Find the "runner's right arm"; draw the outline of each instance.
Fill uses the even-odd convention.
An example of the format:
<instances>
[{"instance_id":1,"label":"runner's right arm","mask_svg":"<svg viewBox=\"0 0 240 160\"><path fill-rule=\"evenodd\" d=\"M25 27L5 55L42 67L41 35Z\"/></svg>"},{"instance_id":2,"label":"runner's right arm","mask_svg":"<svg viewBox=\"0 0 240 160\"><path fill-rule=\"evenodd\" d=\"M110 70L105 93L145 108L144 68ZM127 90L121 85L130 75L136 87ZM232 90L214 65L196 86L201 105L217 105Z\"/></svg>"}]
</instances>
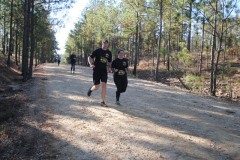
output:
<instances>
[{"instance_id":1,"label":"runner's right arm","mask_svg":"<svg viewBox=\"0 0 240 160\"><path fill-rule=\"evenodd\" d=\"M89 63L91 68L95 68L94 61L94 57L96 57L96 54L97 50L95 50L95 52L94 50L88 58L88 63Z\"/></svg>"},{"instance_id":2,"label":"runner's right arm","mask_svg":"<svg viewBox=\"0 0 240 160\"><path fill-rule=\"evenodd\" d=\"M116 65L115 62L117 61L114 60L111 64L111 69L113 73L118 72L118 69L116 69Z\"/></svg>"},{"instance_id":3,"label":"runner's right arm","mask_svg":"<svg viewBox=\"0 0 240 160\"><path fill-rule=\"evenodd\" d=\"M89 63L91 68L92 68L96 67L94 65L93 57L92 59L89 55L88 59L88 63Z\"/></svg>"}]
</instances>

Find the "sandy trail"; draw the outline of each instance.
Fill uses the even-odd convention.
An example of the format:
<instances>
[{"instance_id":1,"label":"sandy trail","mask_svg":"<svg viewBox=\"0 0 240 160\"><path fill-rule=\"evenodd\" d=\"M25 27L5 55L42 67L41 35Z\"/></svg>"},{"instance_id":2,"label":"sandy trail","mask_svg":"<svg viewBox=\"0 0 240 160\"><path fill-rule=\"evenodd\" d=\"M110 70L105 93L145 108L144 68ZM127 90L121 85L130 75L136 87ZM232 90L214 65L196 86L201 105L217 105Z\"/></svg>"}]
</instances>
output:
<instances>
[{"instance_id":1,"label":"sandy trail","mask_svg":"<svg viewBox=\"0 0 240 160\"><path fill-rule=\"evenodd\" d=\"M127 92L121 95L122 106L118 106L114 105L116 88L113 82L111 73L109 78L106 103L110 106L109 108L99 106L101 90L92 93L90 98L86 96L87 91L92 83L92 72L91 68L76 66L76 71L75 75L70 74L70 65L45 64L36 70L30 91L31 96L30 109L30 115L32 118L28 125L40 132L48 135L47 139L43 140L49 149L47 154L49 159L102 159L106 160L125 159L141 159L186 160L190 159L223 160L240 160L240 107L217 99L202 97L191 94L156 83L138 79L129 78L129 84Z\"/></svg>"}]
</instances>

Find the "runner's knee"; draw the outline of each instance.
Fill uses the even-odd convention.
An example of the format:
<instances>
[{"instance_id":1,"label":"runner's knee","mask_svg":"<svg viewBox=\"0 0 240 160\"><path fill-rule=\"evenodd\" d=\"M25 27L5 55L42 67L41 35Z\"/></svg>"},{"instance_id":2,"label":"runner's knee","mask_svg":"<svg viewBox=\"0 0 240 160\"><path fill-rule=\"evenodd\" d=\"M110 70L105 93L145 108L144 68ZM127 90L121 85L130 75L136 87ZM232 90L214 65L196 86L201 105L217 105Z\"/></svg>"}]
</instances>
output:
<instances>
[{"instance_id":1,"label":"runner's knee","mask_svg":"<svg viewBox=\"0 0 240 160\"><path fill-rule=\"evenodd\" d=\"M102 84L102 88L106 89L106 85L107 87L106 83L103 82Z\"/></svg>"},{"instance_id":2,"label":"runner's knee","mask_svg":"<svg viewBox=\"0 0 240 160\"><path fill-rule=\"evenodd\" d=\"M125 92L126 90L126 88L123 88L121 91L121 93Z\"/></svg>"},{"instance_id":3,"label":"runner's knee","mask_svg":"<svg viewBox=\"0 0 240 160\"><path fill-rule=\"evenodd\" d=\"M94 90L98 90L99 89L99 85L94 85Z\"/></svg>"}]
</instances>

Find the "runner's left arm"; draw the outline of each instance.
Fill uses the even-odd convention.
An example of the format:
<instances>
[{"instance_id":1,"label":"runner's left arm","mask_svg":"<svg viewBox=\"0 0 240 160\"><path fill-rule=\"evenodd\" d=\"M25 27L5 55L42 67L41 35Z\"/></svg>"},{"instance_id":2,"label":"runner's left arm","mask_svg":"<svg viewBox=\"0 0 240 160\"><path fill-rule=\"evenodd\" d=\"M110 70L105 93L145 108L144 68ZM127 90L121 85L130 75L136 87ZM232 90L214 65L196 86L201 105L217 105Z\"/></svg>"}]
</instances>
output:
<instances>
[{"instance_id":1,"label":"runner's left arm","mask_svg":"<svg viewBox=\"0 0 240 160\"><path fill-rule=\"evenodd\" d=\"M111 69L113 73L117 72L118 71L115 66L115 59L111 64Z\"/></svg>"},{"instance_id":2,"label":"runner's left arm","mask_svg":"<svg viewBox=\"0 0 240 160\"><path fill-rule=\"evenodd\" d=\"M111 69L112 63L113 62L107 62L107 66L108 72L112 72L112 67Z\"/></svg>"},{"instance_id":3,"label":"runner's left arm","mask_svg":"<svg viewBox=\"0 0 240 160\"><path fill-rule=\"evenodd\" d=\"M111 53L108 59L107 66L108 72L112 73L110 72L112 72L111 68L112 64L112 55Z\"/></svg>"},{"instance_id":4,"label":"runner's left arm","mask_svg":"<svg viewBox=\"0 0 240 160\"><path fill-rule=\"evenodd\" d=\"M128 66L129 68L128 63L128 59L126 59L126 72L130 71L129 70L129 69Z\"/></svg>"}]
</instances>

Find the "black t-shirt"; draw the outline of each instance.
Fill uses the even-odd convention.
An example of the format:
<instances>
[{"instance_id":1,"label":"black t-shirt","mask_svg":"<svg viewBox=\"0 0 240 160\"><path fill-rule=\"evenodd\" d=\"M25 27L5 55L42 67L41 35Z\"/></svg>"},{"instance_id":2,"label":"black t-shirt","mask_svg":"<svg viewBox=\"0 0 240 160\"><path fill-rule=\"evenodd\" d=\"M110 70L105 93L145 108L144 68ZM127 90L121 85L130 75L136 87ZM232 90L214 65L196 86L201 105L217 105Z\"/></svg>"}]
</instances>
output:
<instances>
[{"instance_id":1,"label":"black t-shirt","mask_svg":"<svg viewBox=\"0 0 240 160\"><path fill-rule=\"evenodd\" d=\"M106 65L107 67L107 62L111 62L112 60L112 55L111 50L110 52L107 48L107 50L103 50L102 48L98 48L100 49L96 49L95 51L91 52L93 53L89 56L94 59L94 63L95 67L94 70L97 71L107 71Z\"/></svg>"},{"instance_id":2,"label":"black t-shirt","mask_svg":"<svg viewBox=\"0 0 240 160\"><path fill-rule=\"evenodd\" d=\"M125 76L127 75L126 70L127 67L128 69L128 59L124 58L122 59L116 58L112 63L111 69L112 68L119 70L116 72L114 72L114 75L117 76L122 76L126 75Z\"/></svg>"},{"instance_id":3,"label":"black t-shirt","mask_svg":"<svg viewBox=\"0 0 240 160\"><path fill-rule=\"evenodd\" d=\"M71 63L75 63L76 61L76 56L77 55L74 54L70 55L70 59Z\"/></svg>"}]
</instances>

